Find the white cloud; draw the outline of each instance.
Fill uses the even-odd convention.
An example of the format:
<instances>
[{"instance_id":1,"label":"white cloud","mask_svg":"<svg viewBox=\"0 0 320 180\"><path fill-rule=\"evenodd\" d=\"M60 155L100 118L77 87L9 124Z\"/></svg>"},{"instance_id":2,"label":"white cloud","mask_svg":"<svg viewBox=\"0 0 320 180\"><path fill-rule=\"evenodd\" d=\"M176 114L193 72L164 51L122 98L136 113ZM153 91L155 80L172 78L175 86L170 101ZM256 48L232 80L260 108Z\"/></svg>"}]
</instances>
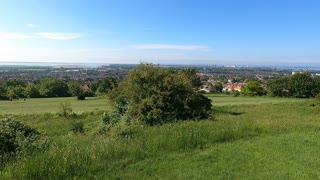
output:
<instances>
[{"instance_id":1,"label":"white cloud","mask_svg":"<svg viewBox=\"0 0 320 180\"><path fill-rule=\"evenodd\" d=\"M8 33L0 32L0 40L15 39L27 39L32 38L32 36L24 34L16 33Z\"/></svg>"},{"instance_id":2,"label":"white cloud","mask_svg":"<svg viewBox=\"0 0 320 180\"><path fill-rule=\"evenodd\" d=\"M131 48L144 50L153 49L158 49L177 50L185 50L189 51L200 50L208 50L208 47L206 46L197 46L183 45L179 45L161 44L140 44L142 45L137 45L131 46Z\"/></svg>"},{"instance_id":3,"label":"white cloud","mask_svg":"<svg viewBox=\"0 0 320 180\"><path fill-rule=\"evenodd\" d=\"M39 33L31 35L20 33L14 33L0 32L0 40L6 40L23 39L31 39L38 38L42 39L59 40L68 40L75 39L79 38L83 36L83 34L77 33L51 33L47 32Z\"/></svg>"},{"instance_id":4,"label":"white cloud","mask_svg":"<svg viewBox=\"0 0 320 180\"><path fill-rule=\"evenodd\" d=\"M61 40L67 40L76 39L82 37L83 35L79 33L56 33L48 32L44 32L42 33L38 33L37 36L44 39Z\"/></svg>"},{"instance_id":5,"label":"white cloud","mask_svg":"<svg viewBox=\"0 0 320 180\"><path fill-rule=\"evenodd\" d=\"M35 28L37 26L35 24L29 23L25 25L29 28Z\"/></svg>"}]
</instances>

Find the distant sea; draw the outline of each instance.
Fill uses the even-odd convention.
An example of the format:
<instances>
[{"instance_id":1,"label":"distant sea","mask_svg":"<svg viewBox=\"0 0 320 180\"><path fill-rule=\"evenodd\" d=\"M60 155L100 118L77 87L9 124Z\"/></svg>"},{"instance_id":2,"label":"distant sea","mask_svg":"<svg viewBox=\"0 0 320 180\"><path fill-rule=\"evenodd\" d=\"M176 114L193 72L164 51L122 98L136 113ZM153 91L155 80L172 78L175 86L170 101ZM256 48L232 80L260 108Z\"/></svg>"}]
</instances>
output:
<instances>
[{"instance_id":1,"label":"distant sea","mask_svg":"<svg viewBox=\"0 0 320 180\"><path fill-rule=\"evenodd\" d=\"M203 67L206 66L230 66L241 67L254 67L263 68L261 67L269 68L273 68L283 70L287 69L290 70L313 70L320 71L320 64L241 64L224 64L220 63L218 64L181 64L181 66L188 66L188 67L193 66ZM114 64L106 63L75 63L53 62L8 62L4 61L4 62L0 61L0 66L40 66L61 67L65 67L94 68L104 66L109 66ZM171 66L171 64L160 64L167 67ZM172 66L180 66L179 64L172 64Z\"/></svg>"},{"instance_id":2,"label":"distant sea","mask_svg":"<svg viewBox=\"0 0 320 180\"><path fill-rule=\"evenodd\" d=\"M108 66L111 64L105 63L73 63L55 62L1 62L0 60L0 66L41 66L58 67L73 67L90 68L95 68L101 66Z\"/></svg>"}]
</instances>

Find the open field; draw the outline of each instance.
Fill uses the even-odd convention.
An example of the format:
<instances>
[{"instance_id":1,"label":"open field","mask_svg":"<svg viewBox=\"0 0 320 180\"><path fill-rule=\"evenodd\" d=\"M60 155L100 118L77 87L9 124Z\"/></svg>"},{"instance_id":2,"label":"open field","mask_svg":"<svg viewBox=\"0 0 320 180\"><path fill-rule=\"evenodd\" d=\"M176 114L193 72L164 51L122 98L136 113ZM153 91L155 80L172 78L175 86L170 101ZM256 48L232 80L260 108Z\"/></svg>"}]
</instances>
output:
<instances>
[{"instance_id":1,"label":"open field","mask_svg":"<svg viewBox=\"0 0 320 180\"><path fill-rule=\"evenodd\" d=\"M98 97L88 97L83 101L76 100L76 97L69 97L67 98L33 98L23 101L23 99L11 101L0 101L0 114L25 114L38 113L54 112L58 111L60 103L67 101L69 101L74 112L79 112L99 110L105 110L111 107L109 103L108 103L107 99ZM234 97L222 94L212 94L208 95L205 95L211 99L214 106L238 105L255 104L273 103L294 102L298 102L305 101L305 99L282 98L266 97Z\"/></svg>"},{"instance_id":2,"label":"open field","mask_svg":"<svg viewBox=\"0 0 320 180\"><path fill-rule=\"evenodd\" d=\"M73 110L73 111L78 112L88 111L101 110L105 110L109 107L106 98L87 97L86 100L80 101L82 100L78 100L74 97L69 97L67 98L36 98L26 99L26 101L22 100L24 99L9 101L0 101L0 114L17 114L21 113L22 114L40 113L57 112L59 109L59 104L63 102L69 101Z\"/></svg>"},{"instance_id":3,"label":"open field","mask_svg":"<svg viewBox=\"0 0 320 180\"><path fill-rule=\"evenodd\" d=\"M320 104L312 99L260 98L232 97L220 96L209 96L214 100L214 120L193 121L150 127L137 126L125 127L120 125L106 130L101 122L101 115L97 113L88 114L77 119L68 119L46 116L42 114L17 117L19 119L47 134L53 142L49 150L43 153L27 156L21 160L9 163L0 176L4 179L153 179L316 179L320 178L319 168L320 164ZM85 123L86 134L76 135L70 130L74 121L80 121ZM97 99L91 101L102 105L104 100ZM107 107L104 103L102 108ZM75 110L77 105L73 105Z\"/></svg>"},{"instance_id":4,"label":"open field","mask_svg":"<svg viewBox=\"0 0 320 180\"><path fill-rule=\"evenodd\" d=\"M228 95L222 94L209 94L205 96L209 97L211 99L214 106L218 106L235 105L257 104L274 103L293 102L305 101L305 99L284 98L274 97L268 97L264 96L260 97L246 97L242 96L234 97Z\"/></svg>"}]
</instances>

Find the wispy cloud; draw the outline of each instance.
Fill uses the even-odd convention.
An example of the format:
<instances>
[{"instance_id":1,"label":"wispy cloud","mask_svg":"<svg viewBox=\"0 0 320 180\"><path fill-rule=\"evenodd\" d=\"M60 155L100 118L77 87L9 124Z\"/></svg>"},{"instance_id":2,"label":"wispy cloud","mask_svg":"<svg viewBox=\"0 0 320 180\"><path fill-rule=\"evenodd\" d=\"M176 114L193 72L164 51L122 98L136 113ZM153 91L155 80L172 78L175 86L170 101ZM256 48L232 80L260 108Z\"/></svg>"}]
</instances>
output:
<instances>
[{"instance_id":1,"label":"wispy cloud","mask_svg":"<svg viewBox=\"0 0 320 180\"><path fill-rule=\"evenodd\" d=\"M32 38L32 36L24 34L16 33L10 33L0 32L0 40L15 39L25 39Z\"/></svg>"},{"instance_id":2,"label":"wispy cloud","mask_svg":"<svg viewBox=\"0 0 320 180\"><path fill-rule=\"evenodd\" d=\"M37 26L35 24L29 23L25 25L29 28L35 28Z\"/></svg>"},{"instance_id":3,"label":"wispy cloud","mask_svg":"<svg viewBox=\"0 0 320 180\"><path fill-rule=\"evenodd\" d=\"M38 38L42 39L59 40L68 40L80 38L84 35L80 33L54 33L46 32L34 34L13 33L2 32L0 32L0 40L5 40L24 39L33 39Z\"/></svg>"},{"instance_id":4,"label":"wispy cloud","mask_svg":"<svg viewBox=\"0 0 320 180\"><path fill-rule=\"evenodd\" d=\"M137 45L131 46L131 48L138 49L146 50L151 49L158 49L177 50L185 50L189 51L200 50L208 50L208 47L206 46L199 46L183 45L179 45L161 44L140 44L142 45Z\"/></svg>"},{"instance_id":5,"label":"wispy cloud","mask_svg":"<svg viewBox=\"0 0 320 180\"><path fill-rule=\"evenodd\" d=\"M75 39L79 38L83 36L83 34L79 33L56 33L48 32L44 32L42 33L38 33L37 36L41 38L47 39L58 40L68 40Z\"/></svg>"}]
</instances>

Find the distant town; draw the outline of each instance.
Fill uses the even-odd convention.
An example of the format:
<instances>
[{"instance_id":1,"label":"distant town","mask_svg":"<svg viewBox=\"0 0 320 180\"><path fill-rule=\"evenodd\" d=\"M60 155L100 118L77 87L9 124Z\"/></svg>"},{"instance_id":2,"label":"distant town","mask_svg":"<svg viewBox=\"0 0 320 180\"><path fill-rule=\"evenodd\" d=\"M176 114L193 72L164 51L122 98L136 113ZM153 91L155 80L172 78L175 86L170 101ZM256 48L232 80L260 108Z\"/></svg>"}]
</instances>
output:
<instances>
[{"instance_id":1,"label":"distant town","mask_svg":"<svg viewBox=\"0 0 320 180\"><path fill-rule=\"evenodd\" d=\"M52 78L59 79L65 82L77 81L88 90L92 84L107 77L111 77L120 80L126 77L131 69L137 66L136 64L83 64L43 63L39 64L33 63L2 63L2 66L0 63L0 83L6 81L13 79L18 79L27 83L33 83L45 78ZM265 88L268 81L284 77L289 77L298 72L308 72L314 77L320 75L320 71L315 69L307 68L290 68L260 67L256 67L229 65L160 65L166 68L170 68L178 70L188 68L196 69L198 76L203 83L202 87L198 88L205 93L224 92L240 91L245 84L250 81L258 81L262 84L261 86Z\"/></svg>"}]
</instances>

